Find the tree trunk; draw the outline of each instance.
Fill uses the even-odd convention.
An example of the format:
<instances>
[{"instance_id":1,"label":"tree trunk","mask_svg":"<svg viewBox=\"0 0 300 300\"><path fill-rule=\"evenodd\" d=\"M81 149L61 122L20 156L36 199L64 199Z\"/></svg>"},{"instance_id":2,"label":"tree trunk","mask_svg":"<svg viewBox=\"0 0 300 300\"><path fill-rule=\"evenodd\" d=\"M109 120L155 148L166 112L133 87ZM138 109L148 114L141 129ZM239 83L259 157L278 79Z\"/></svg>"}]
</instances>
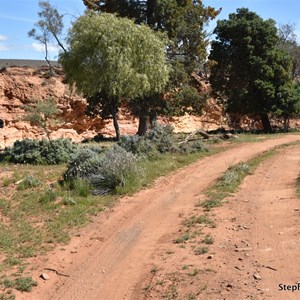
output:
<instances>
[{"instance_id":1,"label":"tree trunk","mask_svg":"<svg viewBox=\"0 0 300 300\"><path fill-rule=\"evenodd\" d=\"M48 58L48 48L47 43L46 41L44 45L45 47L45 59L47 62L49 66L49 71L51 77L53 74L52 66L51 63Z\"/></svg>"},{"instance_id":2,"label":"tree trunk","mask_svg":"<svg viewBox=\"0 0 300 300\"><path fill-rule=\"evenodd\" d=\"M288 117L284 117L284 130L287 132L290 126L290 121Z\"/></svg>"},{"instance_id":3,"label":"tree trunk","mask_svg":"<svg viewBox=\"0 0 300 300\"><path fill-rule=\"evenodd\" d=\"M143 115L145 114L139 116L139 121L138 130L137 134L140 136L144 135L147 132L148 128L148 119L147 115Z\"/></svg>"},{"instance_id":4,"label":"tree trunk","mask_svg":"<svg viewBox=\"0 0 300 300\"><path fill-rule=\"evenodd\" d=\"M261 115L260 113L260 116L264 130L264 131L268 133L272 132L272 130L269 118L267 114L266 113L262 113Z\"/></svg>"},{"instance_id":5,"label":"tree trunk","mask_svg":"<svg viewBox=\"0 0 300 300\"><path fill-rule=\"evenodd\" d=\"M118 122L117 111L115 108L112 113L113 120L113 124L115 129L116 136L116 140L119 141L120 139L120 130Z\"/></svg>"},{"instance_id":6,"label":"tree trunk","mask_svg":"<svg viewBox=\"0 0 300 300\"><path fill-rule=\"evenodd\" d=\"M151 129L152 127L153 129L157 121L157 116L156 112L150 112L149 119Z\"/></svg>"}]
</instances>

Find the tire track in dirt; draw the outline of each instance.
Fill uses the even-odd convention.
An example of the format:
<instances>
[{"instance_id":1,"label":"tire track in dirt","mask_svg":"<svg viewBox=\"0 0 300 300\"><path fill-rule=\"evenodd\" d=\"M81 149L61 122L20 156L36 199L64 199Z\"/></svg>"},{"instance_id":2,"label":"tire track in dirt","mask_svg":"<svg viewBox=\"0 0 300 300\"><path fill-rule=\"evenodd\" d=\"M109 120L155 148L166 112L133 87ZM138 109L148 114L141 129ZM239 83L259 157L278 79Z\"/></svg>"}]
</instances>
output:
<instances>
[{"instance_id":1,"label":"tire track in dirt","mask_svg":"<svg viewBox=\"0 0 300 300\"><path fill-rule=\"evenodd\" d=\"M74 237L69 245L50 254L46 263L37 259L36 264L37 271L34 277L39 280L38 276L43 267L55 267L71 277L53 277L42 285L40 280L40 286L29 295L19 295L19 299L49 299L53 300L100 299L118 300L123 299L141 299L135 288L144 276L148 277L157 245L163 242L163 238L178 228L180 220L177 215L193 210L195 198L210 184L215 180L232 164L247 160L253 156L281 144L300 140L300 135L288 135L283 137L252 144L244 144L210 157L205 158L171 175L159 180L153 188L139 192L133 196L123 198L116 208L99 216L96 221L81 231L80 237Z\"/></svg>"},{"instance_id":2,"label":"tire track in dirt","mask_svg":"<svg viewBox=\"0 0 300 300\"><path fill-rule=\"evenodd\" d=\"M263 300L267 299L278 300L287 299L293 300L300 299L300 291L293 292L289 291L279 291L279 284L293 285L300 280L300 261L299 257L300 247L300 212L296 209L300 208L300 202L295 196L295 185L300 172L300 155L299 146L291 146L261 164L252 176L246 177L238 193L223 206L214 210L218 220L218 227L212 232L216 242L211 251L215 251L215 257L213 261L206 263L206 267L210 267L217 270L216 274L207 280L208 288L201 299L224 299L228 300L245 299ZM235 252L236 248L250 246L254 250L245 252ZM254 274L258 274L262 280L255 279ZM242 228L244 224L246 229Z\"/></svg>"}]
</instances>

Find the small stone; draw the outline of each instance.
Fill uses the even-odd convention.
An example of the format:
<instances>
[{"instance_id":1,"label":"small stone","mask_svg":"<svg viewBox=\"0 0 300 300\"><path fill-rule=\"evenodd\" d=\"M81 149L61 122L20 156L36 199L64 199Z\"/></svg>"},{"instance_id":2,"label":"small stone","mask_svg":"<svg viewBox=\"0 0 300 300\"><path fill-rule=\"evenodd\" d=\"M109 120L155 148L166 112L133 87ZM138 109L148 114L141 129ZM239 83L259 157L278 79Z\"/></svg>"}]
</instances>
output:
<instances>
[{"instance_id":1,"label":"small stone","mask_svg":"<svg viewBox=\"0 0 300 300\"><path fill-rule=\"evenodd\" d=\"M294 211L299 211L299 208L295 208Z\"/></svg>"},{"instance_id":2,"label":"small stone","mask_svg":"<svg viewBox=\"0 0 300 300\"><path fill-rule=\"evenodd\" d=\"M254 279L259 280L263 279L262 278L259 274L255 274L253 275Z\"/></svg>"},{"instance_id":3,"label":"small stone","mask_svg":"<svg viewBox=\"0 0 300 300\"><path fill-rule=\"evenodd\" d=\"M283 232L279 232L279 235L283 235Z\"/></svg>"},{"instance_id":4,"label":"small stone","mask_svg":"<svg viewBox=\"0 0 300 300\"><path fill-rule=\"evenodd\" d=\"M213 257L213 255L210 255L206 258L208 259L212 259Z\"/></svg>"},{"instance_id":5,"label":"small stone","mask_svg":"<svg viewBox=\"0 0 300 300\"><path fill-rule=\"evenodd\" d=\"M228 283L226 286L227 291L228 291L233 288L232 284Z\"/></svg>"},{"instance_id":6,"label":"small stone","mask_svg":"<svg viewBox=\"0 0 300 300\"><path fill-rule=\"evenodd\" d=\"M241 257L238 258L239 261L243 261L243 258Z\"/></svg>"},{"instance_id":7,"label":"small stone","mask_svg":"<svg viewBox=\"0 0 300 300\"><path fill-rule=\"evenodd\" d=\"M49 280L50 278L48 274L46 273L42 273L40 276L41 278L45 280Z\"/></svg>"}]
</instances>

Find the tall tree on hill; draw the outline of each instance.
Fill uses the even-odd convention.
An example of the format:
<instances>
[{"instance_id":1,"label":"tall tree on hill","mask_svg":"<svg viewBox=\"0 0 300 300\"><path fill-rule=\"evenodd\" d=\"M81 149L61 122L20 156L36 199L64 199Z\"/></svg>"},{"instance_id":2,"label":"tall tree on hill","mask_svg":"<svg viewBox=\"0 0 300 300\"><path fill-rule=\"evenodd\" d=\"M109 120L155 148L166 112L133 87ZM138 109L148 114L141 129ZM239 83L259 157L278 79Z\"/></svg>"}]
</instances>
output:
<instances>
[{"instance_id":1,"label":"tall tree on hill","mask_svg":"<svg viewBox=\"0 0 300 300\"><path fill-rule=\"evenodd\" d=\"M264 20L255 13L245 8L241 8L235 13L230 14L228 20L224 20L218 21L217 26L214 31L216 35L216 40L212 42L212 49L209 58L216 63L212 65L210 80L213 90L221 97L226 100L226 107L229 112L235 112L248 115L259 115L266 132L272 131L269 118L269 114L275 112L289 97L288 86L291 82L290 73L290 58L282 50L278 48L279 39L274 20Z\"/></svg>"},{"instance_id":2,"label":"tall tree on hill","mask_svg":"<svg viewBox=\"0 0 300 300\"><path fill-rule=\"evenodd\" d=\"M114 15L104 13L98 14L91 11L76 20L69 32L68 38L69 50L60 55L60 60L70 83L75 83L79 91L85 95L95 111L99 111L104 118L112 117L116 133L116 138L120 139L120 133L117 118L119 106L122 99L135 99L145 97L151 92L158 93L163 90L169 79L169 69L165 53L166 41L147 26L143 25L137 26L133 21L123 18L118 18Z\"/></svg>"},{"instance_id":3,"label":"tall tree on hill","mask_svg":"<svg viewBox=\"0 0 300 300\"><path fill-rule=\"evenodd\" d=\"M151 115L154 120L156 114L168 113L177 114L182 114L186 112L195 113L199 113L205 101L206 97L198 93L196 88L199 84L192 78L192 73L200 71L206 58L206 48L208 44L208 39L204 27L210 20L216 17L219 12L211 7L204 7L201 0L146 0L142 1L120 0L82 0L87 8L93 10L101 12L114 13L121 17L127 17L132 19L138 24L146 24L154 30L165 32L168 36L170 42L167 48L167 54L169 62L172 66L172 70L168 87L168 104L162 94L158 95L153 92L146 100L132 102L130 106L133 108L132 112L140 118L140 123L138 133L142 134L147 130L146 123L147 118Z\"/></svg>"},{"instance_id":4,"label":"tall tree on hill","mask_svg":"<svg viewBox=\"0 0 300 300\"><path fill-rule=\"evenodd\" d=\"M28 32L28 36L33 38L44 45L45 51L45 59L49 66L51 75L52 71L52 66L50 60L48 59L49 45L54 38L57 43L62 50L66 52L65 48L59 37L62 32L64 26L63 23L63 15L60 15L57 9L51 6L51 4L47 1L39 1L40 10L38 13L39 19L37 23L35 23L35 27Z\"/></svg>"}]
</instances>

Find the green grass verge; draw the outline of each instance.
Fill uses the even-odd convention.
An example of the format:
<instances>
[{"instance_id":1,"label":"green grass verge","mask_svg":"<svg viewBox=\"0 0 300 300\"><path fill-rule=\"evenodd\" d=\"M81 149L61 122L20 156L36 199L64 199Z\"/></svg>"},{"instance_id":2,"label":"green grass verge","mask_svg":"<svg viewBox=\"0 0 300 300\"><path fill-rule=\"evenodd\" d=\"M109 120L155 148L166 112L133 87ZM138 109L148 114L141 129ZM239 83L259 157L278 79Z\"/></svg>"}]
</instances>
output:
<instances>
[{"instance_id":1,"label":"green grass verge","mask_svg":"<svg viewBox=\"0 0 300 300\"><path fill-rule=\"evenodd\" d=\"M240 163L236 165L229 167L225 173L209 188L205 191L206 200L197 205L201 205L207 212L213 208L221 205L223 200L234 193L238 188L246 176L250 174L257 168L260 163L276 154L278 152L275 150L270 150L250 160L246 163Z\"/></svg>"},{"instance_id":2,"label":"green grass verge","mask_svg":"<svg viewBox=\"0 0 300 300\"><path fill-rule=\"evenodd\" d=\"M203 206L207 212L213 208L220 206L225 198L231 195L236 192L238 188L246 176L253 173L256 168L264 161L269 158L277 154L280 149L291 146L300 144L300 142L292 142L290 143L284 144L276 147L257 156L245 163L243 162L233 166L230 166L224 174L210 187L205 191L206 200L197 204L197 206ZM300 196L300 178L299 181L298 188L299 198Z\"/></svg>"}]
</instances>

